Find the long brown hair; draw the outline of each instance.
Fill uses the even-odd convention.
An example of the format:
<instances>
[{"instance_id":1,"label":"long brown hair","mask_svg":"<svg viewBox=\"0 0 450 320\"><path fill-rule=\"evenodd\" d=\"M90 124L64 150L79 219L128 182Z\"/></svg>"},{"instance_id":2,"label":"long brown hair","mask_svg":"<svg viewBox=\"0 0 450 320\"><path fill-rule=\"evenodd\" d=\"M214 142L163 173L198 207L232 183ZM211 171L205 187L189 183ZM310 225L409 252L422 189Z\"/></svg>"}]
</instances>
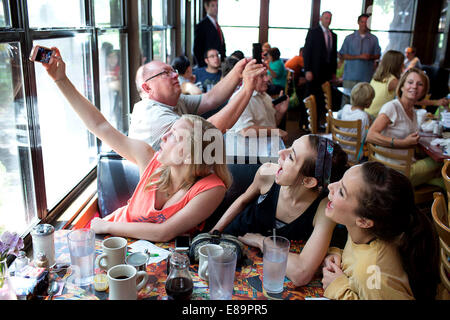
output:
<instances>
[{"instance_id":1,"label":"long brown hair","mask_svg":"<svg viewBox=\"0 0 450 320\"><path fill-rule=\"evenodd\" d=\"M417 208L414 201L414 192L409 178L401 173L378 162L367 162L361 165L364 184L358 197L359 204L355 214L373 221L373 226L368 230L378 239L395 244L400 255L403 268L407 274L412 291L416 299L435 299L437 285L439 281L439 246L437 234L432 223L428 217Z\"/></svg>"},{"instance_id":2,"label":"long brown hair","mask_svg":"<svg viewBox=\"0 0 450 320\"><path fill-rule=\"evenodd\" d=\"M190 147L190 153L191 161L189 164L188 174L184 177L184 181L174 193L181 189L188 189L200 179L207 176L212 173L216 174L224 183L227 190L230 186L232 181L231 175L226 164L225 144L223 140L223 135L214 125L199 116L190 114L186 114L181 117L181 119L188 121L191 125L188 136ZM205 163L203 155L206 147L211 143L202 138L207 130L216 130L222 139L219 143L223 148L217 152L221 152L219 161L209 164ZM159 191L168 192L172 186L172 182L170 178L170 166L165 166L163 165L154 172L149 178L149 182L146 187L147 188L156 187ZM201 127L202 131L198 138L194 133L194 124L197 122L202 126L195 126L196 128ZM201 146L201 160L199 164L193 159L197 159L195 152L200 150L194 146Z\"/></svg>"},{"instance_id":3,"label":"long brown hair","mask_svg":"<svg viewBox=\"0 0 450 320\"><path fill-rule=\"evenodd\" d=\"M405 57L401 52L393 50L388 50L383 56L380 63L375 72L373 76L373 80L381 82L385 82L393 74L398 80L400 77L402 72L402 68Z\"/></svg>"}]
</instances>

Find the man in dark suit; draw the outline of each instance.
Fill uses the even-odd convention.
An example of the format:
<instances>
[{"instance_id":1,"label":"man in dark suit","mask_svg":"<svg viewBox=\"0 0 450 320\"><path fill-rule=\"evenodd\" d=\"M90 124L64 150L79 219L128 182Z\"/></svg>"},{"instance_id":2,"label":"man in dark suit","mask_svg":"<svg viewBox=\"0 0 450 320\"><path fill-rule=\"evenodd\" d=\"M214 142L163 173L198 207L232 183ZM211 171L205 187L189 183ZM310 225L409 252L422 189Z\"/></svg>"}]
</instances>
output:
<instances>
[{"instance_id":1,"label":"man in dark suit","mask_svg":"<svg viewBox=\"0 0 450 320\"><path fill-rule=\"evenodd\" d=\"M205 67L204 55L207 49L216 49L219 53L221 57L221 61L224 61L226 50L224 37L220 27L217 22L218 6L218 0L204 0L204 4L207 15L202 21L195 26L194 33L194 46L193 48L196 61L199 67Z\"/></svg>"},{"instance_id":2,"label":"man in dark suit","mask_svg":"<svg viewBox=\"0 0 450 320\"><path fill-rule=\"evenodd\" d=\"M307 95L313 94L316 98L318 119L319 123L323 122L326 115L325 108L324 95L321 86L324 82L334 80L337 66L337 35L329 29L332 17L331 11L324 11L321 16L320 21L318 26L309 30L305 42L303 54L304 62L305 77L307 81Z\"/></svg>"}]
</instances>

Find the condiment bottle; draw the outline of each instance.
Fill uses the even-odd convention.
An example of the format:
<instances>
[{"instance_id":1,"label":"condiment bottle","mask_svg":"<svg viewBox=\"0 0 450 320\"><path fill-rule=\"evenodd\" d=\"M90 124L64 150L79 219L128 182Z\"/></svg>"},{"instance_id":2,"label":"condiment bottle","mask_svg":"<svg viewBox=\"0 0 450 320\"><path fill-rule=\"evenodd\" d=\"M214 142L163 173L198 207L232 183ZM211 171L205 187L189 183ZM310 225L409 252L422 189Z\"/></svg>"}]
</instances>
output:
<instances>
[{"instance_id":1,"label":"condiment bottle","mask_svg":"<svg viewBox=\"0 0 450 320\"><path fill-rule=\"evenodd\" d=\"M165 287L169 300L190 300L193 290L193 282L189 272L189 259L187 255L179 252L173 252L170 257L169 264L170 262L170 272L167 278Z\"/></svg>"},{"instance_id":2,"label":"condiment bottle","mask_svg":"<svg viewBox=\"0 0 450 320\"><path fill-rule=\"evenodd\" d=\"M29 264L29 259L24 251L19 251L19 252L15 260L14 261L14 267L15 275L20 275L23 268Z\"/></svg>"},{"instance_id":3,"label":"condiment bottle","mask_svg":"<svg viewBox=\"0 0 450 320\"><path fill-rule=\"evenodd\" d=\"M54 228L51 224L40 224L33 228L31 232L32 237L33 253L34 251L33 259L37 260L38 256L36 255L40 252L43 252L46 256L48 260L49 266L52 266L55 262Z\"/></svg>"}]
</instances>

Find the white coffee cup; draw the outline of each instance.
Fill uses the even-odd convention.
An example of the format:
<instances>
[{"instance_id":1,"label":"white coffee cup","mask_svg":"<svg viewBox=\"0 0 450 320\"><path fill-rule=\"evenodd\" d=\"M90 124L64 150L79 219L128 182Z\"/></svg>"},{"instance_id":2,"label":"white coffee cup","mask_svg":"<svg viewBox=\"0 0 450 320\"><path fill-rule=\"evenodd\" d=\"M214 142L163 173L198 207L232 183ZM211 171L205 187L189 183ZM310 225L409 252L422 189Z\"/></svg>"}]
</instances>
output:
<instances>
[{"instance_id":1,"label":"white coffee cup","mask_svg":"<svg viewBox=\"0 0 450 320\"><path fill-rule=\"evenodd\" d=\"M109 300L137 300L138 291L142 289L146 284L148 280L148 274L144 271L137 271L136 268L130 265L121 264L110 268L107 274L109 286Z\"/></svg>"},{"instance_id":2,"label":"white coffee cup","mask_svg":"<svg viewBox=\"0 0 450 320\"><path fill-rule=\"evenodd\" d=\"M110 268L120 264L124 264L126 256L127 248L127 241L125 238L117 237L111 237L106 239L102 242L102 246L103 254L96 257L95 263L100 268L108 271Z\"/></svg>"},{"instance_id":3,"label":"white coffee cup","mask_svg":"<svg viewBox=\"0 0 450 320\"><path fill-rule=\"evenodd\" d=\"M223 249L220 245L212 244L206 244L199 248L199 263L198 274L201 279L208 281L209 274L208 271L208 253L214 256L220 255L223 254Z\"/></svg>"}]
</instances>

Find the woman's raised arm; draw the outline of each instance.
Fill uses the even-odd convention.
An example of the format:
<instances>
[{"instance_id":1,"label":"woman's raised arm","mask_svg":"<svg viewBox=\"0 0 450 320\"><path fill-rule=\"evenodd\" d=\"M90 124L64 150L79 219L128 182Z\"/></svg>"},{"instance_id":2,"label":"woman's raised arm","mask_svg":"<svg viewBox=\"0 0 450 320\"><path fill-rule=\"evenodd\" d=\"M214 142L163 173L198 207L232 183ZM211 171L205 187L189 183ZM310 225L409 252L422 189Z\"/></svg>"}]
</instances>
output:
<instances>
[{"instance_id":1,"label":"woman's raised arm","mask_svg":"<svg viewBox=\"0 0 450 320\"><path fill-rule=\"evenodd\" d=\"M88 130L105 143L109 145L113 150L125 158L138 165L142 173L154 154L154 150L145 142L129 138L117 130L108 122L100 111L87 99L81 94L67 77L65 69L67 69L58 49L54 47L52 49L54 52L48 64L42 64L51 78L53 79L58 87L70 104L74 110L85 124Z\"/></svg>"}]
</instances>

